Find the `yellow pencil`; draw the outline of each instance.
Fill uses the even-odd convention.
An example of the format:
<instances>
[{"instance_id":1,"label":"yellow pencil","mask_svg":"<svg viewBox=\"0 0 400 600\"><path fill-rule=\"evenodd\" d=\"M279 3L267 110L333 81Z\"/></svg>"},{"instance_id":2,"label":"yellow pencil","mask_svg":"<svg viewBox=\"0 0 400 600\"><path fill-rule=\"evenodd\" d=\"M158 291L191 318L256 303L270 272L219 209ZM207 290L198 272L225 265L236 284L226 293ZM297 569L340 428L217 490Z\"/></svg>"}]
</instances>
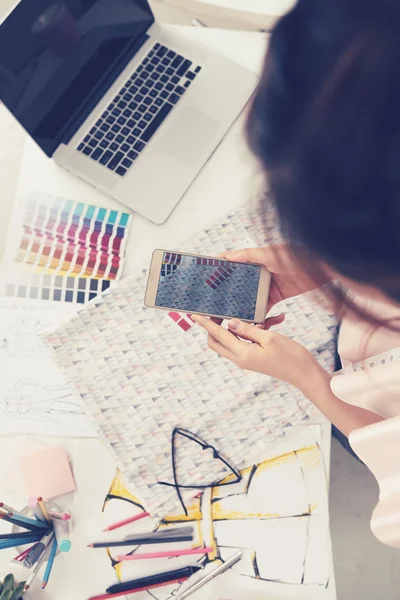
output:
<instances>
[{"instance_id":1,"label":"yellow pencil","mask_svg":"<svg viewBox=\"0 0 400 600\"><path fill-rule=\"evenodd\" d=\"M37 498L38 504L47 522L51 523L52 522L49 514L42 497L39 497Z\"/></svg>"}]
</instances>

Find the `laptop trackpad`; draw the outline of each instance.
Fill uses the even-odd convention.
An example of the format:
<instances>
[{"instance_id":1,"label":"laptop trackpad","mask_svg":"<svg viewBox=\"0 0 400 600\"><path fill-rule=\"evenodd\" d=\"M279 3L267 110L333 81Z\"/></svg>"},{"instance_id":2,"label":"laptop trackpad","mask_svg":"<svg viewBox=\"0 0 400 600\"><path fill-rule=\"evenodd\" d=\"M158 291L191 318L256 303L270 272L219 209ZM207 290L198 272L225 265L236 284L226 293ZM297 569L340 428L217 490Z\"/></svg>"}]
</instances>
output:
<instances>
[{"instance_id":1,"label":"laptop trackpad","mask_svg":"<svg viewBox=\"0 0 400 600\"><path fill-rule=\"evenodd\" d=\"M193 107L188 107L183 109L180 115L174 120L170 128L160 142L159 148L163 151L184 163L188 166L194 166L199 158L218 131L218 122Z\"/></svg>"}]
</instances>

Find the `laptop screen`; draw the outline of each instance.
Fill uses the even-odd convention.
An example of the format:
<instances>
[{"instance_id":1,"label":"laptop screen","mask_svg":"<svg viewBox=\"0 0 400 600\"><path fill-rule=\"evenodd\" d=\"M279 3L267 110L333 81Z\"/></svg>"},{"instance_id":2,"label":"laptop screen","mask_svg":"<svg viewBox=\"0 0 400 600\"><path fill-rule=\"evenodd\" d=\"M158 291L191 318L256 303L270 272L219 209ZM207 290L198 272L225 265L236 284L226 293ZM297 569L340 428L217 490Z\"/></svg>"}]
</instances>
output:
<instances>
[{"instance_id":1,"label":"laptop screen","mask_svg":"<svg viewBox=\"0 0 400 600\"><path fill-rule=\"evenodd\" d=\"M22 0L0 26L0 99L33 138L50 157L62 141L66 144L125 67L146 38L145 33L154 20L152 13L146 0Z\"/></svg>"}]
</instances>

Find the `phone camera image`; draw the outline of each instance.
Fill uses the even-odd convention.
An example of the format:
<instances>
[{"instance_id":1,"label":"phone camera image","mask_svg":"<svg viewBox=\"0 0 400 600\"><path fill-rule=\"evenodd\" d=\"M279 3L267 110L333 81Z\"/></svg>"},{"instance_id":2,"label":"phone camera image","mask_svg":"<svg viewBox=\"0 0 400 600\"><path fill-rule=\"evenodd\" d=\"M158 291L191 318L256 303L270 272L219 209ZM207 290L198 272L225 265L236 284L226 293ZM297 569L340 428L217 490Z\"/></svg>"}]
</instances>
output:
<instances>
[{"instance_id":1,"label":"phone camera image","mask_svg":"<svg viewBox=\"0 0 400 600\"><path fill-rule=\"evenodd\" d=\"M165 252L163 256L156 298L156 306L191 312L196 312L231 317L248 320L254 320L257 301L257 296L261 269L258 265L240 264L220 259L192 256L179 253Z\"/></svg>"}]
</instances>

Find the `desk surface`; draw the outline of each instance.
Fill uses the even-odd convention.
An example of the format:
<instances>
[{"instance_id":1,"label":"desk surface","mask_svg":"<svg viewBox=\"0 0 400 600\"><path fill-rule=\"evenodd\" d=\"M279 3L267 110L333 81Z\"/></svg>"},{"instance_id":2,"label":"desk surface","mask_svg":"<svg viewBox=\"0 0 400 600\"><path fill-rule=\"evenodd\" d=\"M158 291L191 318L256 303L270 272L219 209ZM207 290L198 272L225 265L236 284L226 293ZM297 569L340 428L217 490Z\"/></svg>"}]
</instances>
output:
<instances>
[{"instance_id":1,"label":"desk surface","mask_svg":"<svg viewBox=\"0 0 400 600\"><path fill-rule=\"evenodd\" d=\"M275 16L279 16L289 11L295 4L294 0L247 0L244 2L241 0L200 0L204 3L231 9L233 10L242 11L264 15L265 14Z\"/></svg>"},{"instance_id":2,"label":"desk surface","mask_svg":"<svg viewBox=\"0 0 400 600\"><path fill-rule=\"evenodd\" d=\"M153 225L140 217L135 215L126 252L125 275L133 272L137 266L149 260L154 247L177 247L180 242L194 234L198 230L237 206L249 200L252 192L256 165L246 147L243 135L244 115L234 125L214 155L209 161L167 223L161 227ZM114 208L121 208L119 204L62 170L44 156L31 141L26 141L17 193L33 190L63 194L74 200L78 200ZM228 55L250 69L260 72L266 45L266 35L256 33L223 31L198 28L178 28L208 46ZM330 425L322 419L324 459L329 470L330 446ZM10 131L17 131L9 136L7 143L16 148L22 137L17 128L10 125L9 117L2 113L3 126ZM88 456L99 457L104 452L98 440L86 440ZM7 169L5 181L10 196L15 187L16 169L15 164L13 169ZM317 593L316 599L333 600L336 596L333 580L328 589ZM69 588L68 598L83 600L82 590L79 586L79 596ZM2 219L3 225L0 237L1 243L7 230L7 219ZM10 199L3 199L7 204L8 211L1 207L2 214L10 213ZM76 512L80 512L81 494L77 493ZM37 597L52 598L50 591ZM9 153L10 148L1 147L4 155ZM12 443L3 439L2 444ZM57 600L62 597L57 593ZM308 600L315 600L309 595Z\"/></svg>"}]
</instances>

